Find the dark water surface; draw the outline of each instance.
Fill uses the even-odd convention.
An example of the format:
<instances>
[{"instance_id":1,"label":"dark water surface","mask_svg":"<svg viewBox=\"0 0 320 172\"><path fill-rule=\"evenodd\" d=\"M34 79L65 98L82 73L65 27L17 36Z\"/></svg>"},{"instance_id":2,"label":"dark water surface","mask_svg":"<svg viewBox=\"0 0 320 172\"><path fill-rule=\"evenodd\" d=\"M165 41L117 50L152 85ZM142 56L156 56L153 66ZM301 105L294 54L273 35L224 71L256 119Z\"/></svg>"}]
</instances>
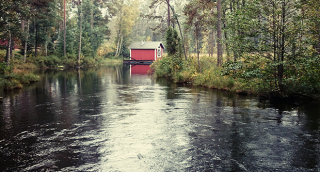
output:
<instances>
[{"instance_id":1,"label":"dark water surface","mask_svg":"<svg viewBox=\"0 0 320 172\"><path fill-rule=\"evenodd\" d=\"M13 94L6 96L0 106L0 171L115 171L128 172L139 171L143 172L176 171L320 171L320 108L318 104L311 104L300 107L292 107L278 104L273 105L268 102L261 102L253 97L243 97L229 93L197 87L179 86L164 80L156 80L144 75L138 75L130 72L130 68L102 68L77 71L65 71L49 70L40 72L43 79L39 82Z\"/></svg>"}]
</instances>

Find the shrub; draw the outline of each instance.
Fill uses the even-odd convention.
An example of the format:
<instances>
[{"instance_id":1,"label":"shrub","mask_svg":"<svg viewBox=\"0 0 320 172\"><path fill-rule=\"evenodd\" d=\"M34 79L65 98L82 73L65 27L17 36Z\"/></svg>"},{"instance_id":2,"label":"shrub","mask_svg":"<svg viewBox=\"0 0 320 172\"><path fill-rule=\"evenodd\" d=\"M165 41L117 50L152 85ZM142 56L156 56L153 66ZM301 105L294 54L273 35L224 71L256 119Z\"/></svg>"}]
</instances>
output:
<instances>
[{"instance_id":1,"label":"shrub","mask_svg":"<svg viewBox=\"0 0 320 172\"><path fill-rule=\"evenodd\" d=\"M61 62L62 60L58 57L54 55L49 55L51 56L48 56L45 58L45 62L46 66L51 67L52 66L56 66L60 64L61 64Z\"/></svg>"},{"instance_id":2,"label":"shrub","mask_svg":"<svg viewBox=\"0 0 320 172\"><path fill-rule=\"evenodd\" d=\"M82 65L87 66L94 66L95 64L95 59L94 59L91 57L84 57L82 63Z\"/></svg>"}]
</instances>

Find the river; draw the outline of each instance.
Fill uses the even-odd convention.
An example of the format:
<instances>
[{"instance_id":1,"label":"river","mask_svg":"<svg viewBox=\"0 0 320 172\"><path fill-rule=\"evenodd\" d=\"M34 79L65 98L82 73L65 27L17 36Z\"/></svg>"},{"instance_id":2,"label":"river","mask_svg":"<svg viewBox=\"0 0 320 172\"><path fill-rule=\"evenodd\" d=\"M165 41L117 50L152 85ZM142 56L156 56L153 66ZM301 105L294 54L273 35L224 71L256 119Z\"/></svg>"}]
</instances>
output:
<instances>
[{"instance_id":1,"label":"river","mask_svg":"<svg viewBox=\"0 0 320 172\"><path fill-rule=\"evenodd\" d=\"M261 101L249 96L242 96L226 92L198 87L174 84L164 79L155 79L144 74L149 67L144 66L102 67L93 69L71 70L42 70L37 73L42 77L41 81L14 92L6 95L0 105L0 171L119 171L123 172L198 171L320 171L320 106L316 104L309 104L298 107L293 107L283 104L273 104L268 101Z\"/></svg>"}]
</instances>

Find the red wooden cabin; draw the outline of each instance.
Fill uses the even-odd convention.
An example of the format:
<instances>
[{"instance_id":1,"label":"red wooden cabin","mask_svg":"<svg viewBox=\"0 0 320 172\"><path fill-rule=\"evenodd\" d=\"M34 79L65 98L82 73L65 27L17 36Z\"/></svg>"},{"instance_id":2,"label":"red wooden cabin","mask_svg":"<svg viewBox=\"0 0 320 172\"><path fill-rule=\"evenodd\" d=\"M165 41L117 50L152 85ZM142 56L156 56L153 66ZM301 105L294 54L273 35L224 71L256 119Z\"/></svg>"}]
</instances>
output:
<instances>
[{"instance_id":1,"label":"red wooden cabin","mask_svg":"<svg viewBox=\"0 0 320 172\"><path fill-rule=\"evenodd\" d=\"M134 42L129 46L130 52L130 60L134 60L137 61L141 60L146 61L154 61L161 58L163 54L164 46L162 43L163 42Z\"/></svg>"}]
</instances>

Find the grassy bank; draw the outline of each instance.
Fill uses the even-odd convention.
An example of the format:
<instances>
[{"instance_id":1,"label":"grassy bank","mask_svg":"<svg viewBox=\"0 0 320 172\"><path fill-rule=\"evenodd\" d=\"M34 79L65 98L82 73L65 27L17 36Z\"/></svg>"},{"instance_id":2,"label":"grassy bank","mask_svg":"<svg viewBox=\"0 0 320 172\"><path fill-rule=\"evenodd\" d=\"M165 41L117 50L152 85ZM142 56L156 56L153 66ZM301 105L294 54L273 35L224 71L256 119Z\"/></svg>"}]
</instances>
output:
<instances>
[{"instance_id":1,"label":"grassy bank","mask_svg":"<svg viewBox=\"0 0 320 172\"><path fill-rule=\"evenodd\" d=\"M171 79L176 83L184 83L202 86L212 88L224 90L228 90L233 92L254 94L258 94L261 90L256 84L248 83L243 82L234 78L230 76L225 76L221 75L222 67L216 67L216 59L212 57L204 56L200 57L200 64L202 72L200 74L198 63L196 57L190 56L187 61L181 60L175 57L163 57L163 59L155 62L151 65L151 70L155 77L165 77Z\"/></svg>"},{"instance_id":2,"label":"grassy bank","mask_svg":"<svg viewBox=\"0 0 320 172\"><path fill-rule=\"evenodd\" d=\"M30 83L39 81L39 76L36 75L28 71L22 70L14 69L11 67L6 67L4 63L2 63L0 69L1 69L0 80L0 88L2 88L2 90L10 90L19 89L23 88L23 85L26 84L30 84Z\"/></svg>"},{"instance_id":3,"label":"grassy bank","mask_svg":"<svg viewBox=\"0 0 320 172\"><path fill-rule=\"evenodd\" d=\"M282 92L276 89L272 80L274 76L268 73L267 73L269 69L266 62L258 59L251 59L247 66L243 65L236 70L234 66L231 70L226 62L223 67L216 67L216 57L201 56L200 61L201 73L200 71L196 57L189 57L187 61L183 60L177 56L166 57L153 63L151 66L151 71L155 77L165 77L170 79L177 83L184 83L196 85L239 93L240 94L251 94L266 97L274 96L283 97L291 97L294 95L298 95L310 97L317 98L320 90L320 86L319 82L314 82L318 73L314 73L317 71L310 71L314 68L308 67L303 68L309 71L300 70L300 73L292 72L291 76L287 75L283 78L283 83L286 91ZM311 65L316 63L310 62ZM223 61L226 61L225 56ZM304 74L308 72L308 75Z\"/></svg>"}]
</instances>

